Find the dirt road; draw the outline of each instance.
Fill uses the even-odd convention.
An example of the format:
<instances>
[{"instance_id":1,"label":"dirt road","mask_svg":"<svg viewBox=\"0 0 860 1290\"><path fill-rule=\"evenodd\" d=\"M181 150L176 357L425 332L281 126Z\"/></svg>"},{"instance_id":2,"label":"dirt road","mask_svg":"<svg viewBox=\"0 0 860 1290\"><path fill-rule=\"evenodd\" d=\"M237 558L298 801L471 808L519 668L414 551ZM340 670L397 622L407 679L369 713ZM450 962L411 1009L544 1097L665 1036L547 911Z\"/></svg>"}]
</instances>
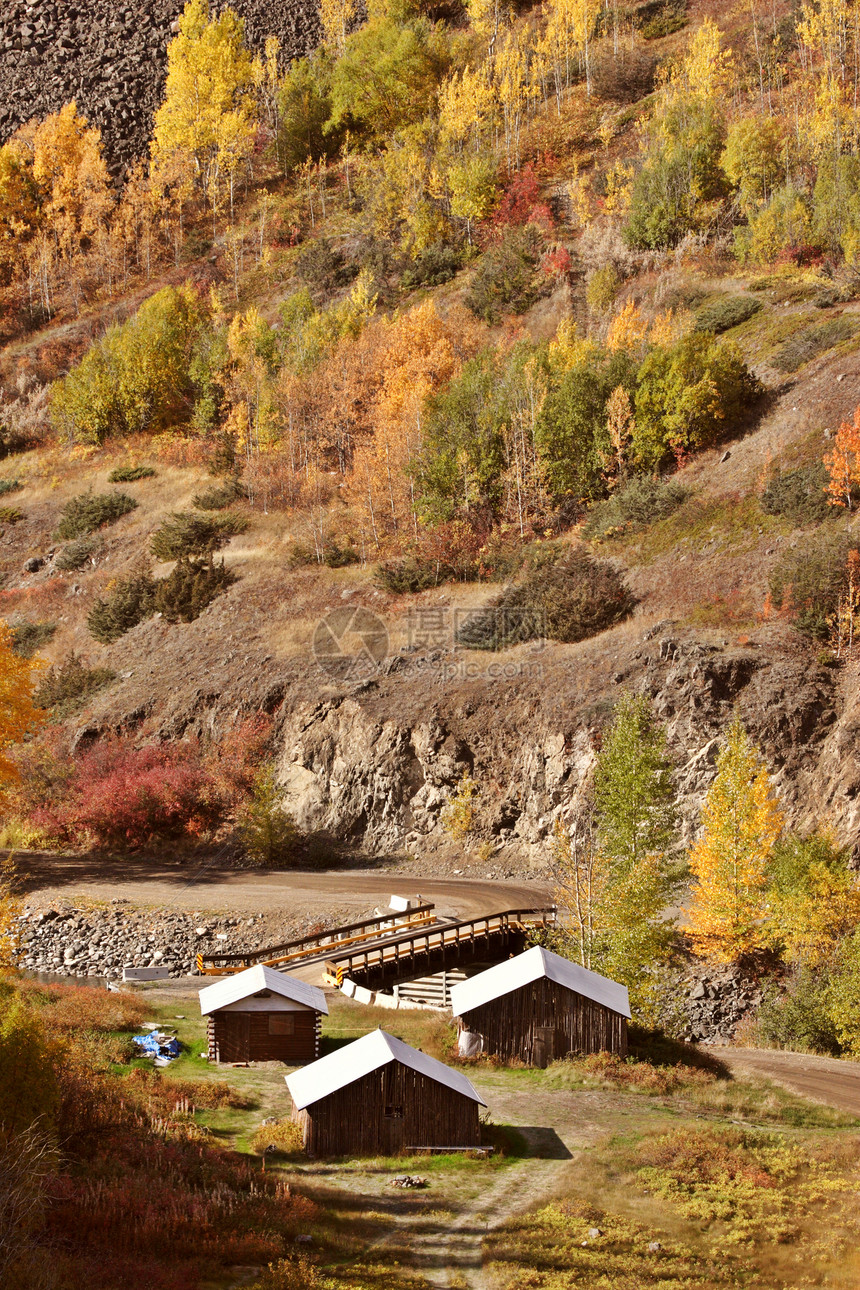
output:
<instances>
[{"instance_id":1,"label":"dirt road","mask_svg":"<svg viewBox=\"0 0 860 1290\"><path fill-rule=\"evenodd\" d=\"M860 1064L836 1059L791 1052L753 1049L720 1049L717 1054L737 1074L758 1073L791 1090L860 1117Z\"/></svg>"},{"instance_id":2,"label":"dirt road","mask_svg":"<svg viewBox=\"0 0 860 1290\"><path fill-rule=\"evenodd\" d=\"M265 913L280 910L324 918L334 905L387 905L391 895L419 896L436 904L439 916L466 918L508 909L545 905L550 901L546 884L525 880L499 881L468 878L399 876L396 869L268 872L237 870L215 865L192 865L131 858L120 861L37 853L17 853L18 869L30 901L40 907L58 900L84 903L123 899L142 907L168 907L212 913Z\"/></svg>"}]
</instances>

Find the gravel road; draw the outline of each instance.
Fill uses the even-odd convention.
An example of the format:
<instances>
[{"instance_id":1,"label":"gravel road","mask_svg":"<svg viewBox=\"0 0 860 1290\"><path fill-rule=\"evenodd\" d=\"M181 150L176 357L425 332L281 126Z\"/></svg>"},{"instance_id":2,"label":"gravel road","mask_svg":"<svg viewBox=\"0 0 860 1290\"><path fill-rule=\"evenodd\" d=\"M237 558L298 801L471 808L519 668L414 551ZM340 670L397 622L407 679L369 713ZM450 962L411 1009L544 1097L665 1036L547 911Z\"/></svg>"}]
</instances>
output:
<instances>
[{"instance_id":1,"label":"gravel road","mask_svg":"<svg viewBox=\"0 0 860 1290\"><path fill-rule=\"evenodd\" d=\"M739 1073L758 1073L791 1090L860 1117L860 1063L785 1051L721 1048L717 1051L721 1060Z\"/></svg>"},{"instance_id":2,"label":"gravel road","mask_svg":"<svg viewBox=\"0 0 860 1290\"><path fill-rule=\"evenodd\" d=\"M436 904L439 916L467 918L508 909L546 905L550 898L546 883L526 880L478 880L470 878L407 876L388 868L357 870L267 872L153 861L131 858L118 861L39 853L17 853L17 864L30 905L42 907L57 901L84 903L121 899L142 907L173 907L210 913L267 913L277 909L305 916L325 917L333 905L353 904L358 910L370 905L387 906L391 895L419 896Z\"/></svg>"}]
</instances>

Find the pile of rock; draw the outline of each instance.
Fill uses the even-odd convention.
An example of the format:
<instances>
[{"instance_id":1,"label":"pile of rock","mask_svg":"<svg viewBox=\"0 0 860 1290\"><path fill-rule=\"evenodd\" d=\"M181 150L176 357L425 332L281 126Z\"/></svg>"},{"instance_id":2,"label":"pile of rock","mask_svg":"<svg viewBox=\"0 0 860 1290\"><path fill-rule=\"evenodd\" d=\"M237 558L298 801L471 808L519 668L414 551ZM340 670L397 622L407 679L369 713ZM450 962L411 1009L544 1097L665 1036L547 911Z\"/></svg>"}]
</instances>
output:
<instances>
[{"instance_id":1,"label":"pile of rock","mask_svg":"<svg viewBox=\"0 0 860 1290\"><path fill-rule=\"evenodd\" d=\"M115 4L110 0L39 0L8 0L0 9L0 141L5 140L18 126L34 118L43 118L74 99L80 112L101 129L106 153L113 169L120 170L146 152L155 110L162 96L168 43L175 33L185 0L140 0L135 4ZM267 36L274 35L280 40L283 61L307 54L319 43L320 23L316 0L231 0L231 7L245 19L248 44L262 54Z\"/></svg>"},{"instance_id":2,"label":"pile of rock","mask_svg":"<svg viewBox=\"0 0 860 1290\"><path fill-rule=\"evenodd\" d=\"M18 922L19 964L25 970L78 977L118 978L124 965L165 968L173 978L195 973L198 951L243 952L266 942L262 916L208 918L199 914L166 910L139 911L116 904L107 909L52 908L41 912L24 911Z\"/></svg>"},{"instance_id":3,"label":"pile of rock","mask_svg":"<svg viewBox=\"0 0 860 1290\"><path fill-rule=\"evenodd\" d=\"M685 1003L687 1026L684 1036L686 1041L725 1046L733 1040L740 1022L749 1014L753 1013L762 1000L761 984L742 967L735 965L718 968L702 965L692 970L689 981L689 990Z\"/></svg>"}]
</instances>

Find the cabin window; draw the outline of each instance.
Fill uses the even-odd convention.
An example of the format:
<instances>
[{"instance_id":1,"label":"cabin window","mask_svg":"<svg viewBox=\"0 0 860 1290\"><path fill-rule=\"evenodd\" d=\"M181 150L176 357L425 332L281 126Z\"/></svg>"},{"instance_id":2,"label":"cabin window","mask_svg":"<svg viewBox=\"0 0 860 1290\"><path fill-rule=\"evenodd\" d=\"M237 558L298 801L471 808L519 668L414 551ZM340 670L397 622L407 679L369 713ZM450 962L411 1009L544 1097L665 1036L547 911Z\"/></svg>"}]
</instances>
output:
<instances>
[{"instance_id":1,"label":"cabin window","mask_svg":"<svg viewBox=\"0 0 860 1290\"><path fill-rule=\"evenodd\" d=\"M270 1036L289 1036L295 1034L295 1018L293 1014L289 1013L271 1013L268 1018L268 1032Z\"/></svg>"},{"instance_id":2,"label":"cabin window","mask_svg":"<svg viewBox=\"0 0 860 1290\"><path fill-rule=\"evenodd\" d=\"M404 1118L404 1110L402 1104L391 1104L385 1106L384 1115L386 1119L401 1120Z\"/></svg>"}]
</instances>

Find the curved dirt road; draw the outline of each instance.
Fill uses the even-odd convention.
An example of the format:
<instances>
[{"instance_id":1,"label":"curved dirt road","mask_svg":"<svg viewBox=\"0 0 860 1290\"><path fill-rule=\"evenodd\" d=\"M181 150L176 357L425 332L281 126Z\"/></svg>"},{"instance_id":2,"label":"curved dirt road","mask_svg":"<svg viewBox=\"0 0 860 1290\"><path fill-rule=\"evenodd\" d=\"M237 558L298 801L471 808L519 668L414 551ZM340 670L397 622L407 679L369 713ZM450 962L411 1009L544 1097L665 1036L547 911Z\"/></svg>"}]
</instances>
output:
<instances>
[{"instance_id":1,"label":"curved dirt road","mask_svg":"<svg viewBox=\"0 0 860 1290\"><path fill-rule=\"evenodd\" d=\"M44 906L54 901L97 902L121 899L143 907L173 907L211 913L245 913L294 912L311 917L328 915L333 904L376 905L387 906L392 893L421 898L436 905L439 916L468 918L505 910L545 905L550 901L548 886L537 881L414 876L387 869L261 872L226 868L219 865L192 865L138 859L96 861L90 858L39 853L17 853L18 872L33 903Z\"/></svg>"},{"instance_id":2,"label":"curved dirt road","mask_svg":"<svg viewBox=\"0 0 860 1290\"><path fill-rule=\"evenodd\" d=\"M860 1117L860 1064L838 1059L784 1051L749 1049L719 1049L713 1051L737 1074L758 1073L794 1092Z\"/></svg>"}]
</instances>

